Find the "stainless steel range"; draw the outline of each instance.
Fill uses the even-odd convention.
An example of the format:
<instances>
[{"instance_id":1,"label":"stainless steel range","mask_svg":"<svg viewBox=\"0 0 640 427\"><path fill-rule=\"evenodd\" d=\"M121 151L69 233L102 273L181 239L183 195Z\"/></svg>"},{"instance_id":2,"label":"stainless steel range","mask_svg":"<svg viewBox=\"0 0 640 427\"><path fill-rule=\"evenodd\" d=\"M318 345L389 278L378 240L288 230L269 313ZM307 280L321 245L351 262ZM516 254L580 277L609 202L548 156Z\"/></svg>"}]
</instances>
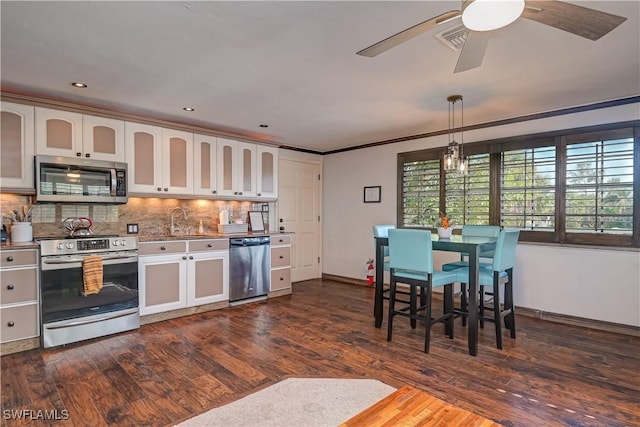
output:
<instances>
[{"instance_id":1,"label":"stainless steel range","mask_svg":"<svg viewBox=\"0 0 640 427\"><path fill-rule=\"evenodd\" d=\"M42 343L44 347L51 347L138 328L140 326L138 294L138 243L136 237L101 236L89 236L76 238L40 240L41 256L41 301ZM98 292L88 293L85 287L84 268L90 260L102 267L101 288Z\"/></svg>"}]
</instances>

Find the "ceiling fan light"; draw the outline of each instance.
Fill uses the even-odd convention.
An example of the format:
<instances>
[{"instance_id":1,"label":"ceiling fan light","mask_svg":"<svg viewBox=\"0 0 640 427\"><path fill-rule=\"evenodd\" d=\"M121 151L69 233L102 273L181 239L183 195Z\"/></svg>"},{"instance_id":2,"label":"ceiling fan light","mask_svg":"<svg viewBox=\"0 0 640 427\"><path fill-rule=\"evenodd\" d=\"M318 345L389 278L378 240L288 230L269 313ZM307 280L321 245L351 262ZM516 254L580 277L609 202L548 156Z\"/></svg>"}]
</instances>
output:
<instances>
[{"instance_id":1,"label":"ceiling fan light","mask_svg":"<svg viewBox=\"0 0 640 427\"><path fill-rule=\"evenodd\" d=\"M476 31L489 31L501 28L508 25L518 19L524 10L525 4L524 0L465 0L462 9L462 22L469 30Z\"/></svg>"}]
</instances>

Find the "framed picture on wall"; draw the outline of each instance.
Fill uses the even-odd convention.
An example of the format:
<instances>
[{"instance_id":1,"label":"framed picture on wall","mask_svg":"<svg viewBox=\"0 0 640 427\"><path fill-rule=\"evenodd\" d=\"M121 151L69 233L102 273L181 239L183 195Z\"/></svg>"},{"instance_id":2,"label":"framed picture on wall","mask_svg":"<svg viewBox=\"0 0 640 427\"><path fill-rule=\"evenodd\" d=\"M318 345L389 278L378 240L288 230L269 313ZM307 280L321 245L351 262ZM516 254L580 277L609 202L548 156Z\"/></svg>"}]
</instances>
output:
<instances>
[{"instance_id":1,"label":"framed picture on wall","mask_svg":"<svg viewBox=\"0 0 640 427\"><path fill-rule=\"evenodd\" d=\"M380 203L381 201L381 186L368 186L364 187L364 203Z\"/></svg>"}]
</instances>

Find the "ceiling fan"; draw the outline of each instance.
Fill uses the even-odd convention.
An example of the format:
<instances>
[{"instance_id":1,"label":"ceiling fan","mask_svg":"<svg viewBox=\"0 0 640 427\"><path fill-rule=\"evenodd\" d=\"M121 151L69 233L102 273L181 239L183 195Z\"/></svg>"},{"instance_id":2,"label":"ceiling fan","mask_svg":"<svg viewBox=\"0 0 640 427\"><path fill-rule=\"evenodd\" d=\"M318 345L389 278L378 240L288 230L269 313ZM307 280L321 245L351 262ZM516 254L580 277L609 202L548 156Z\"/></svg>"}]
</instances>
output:
<instances>
[{"instance_id":1,"label":"ceiling fan","mask_svg":"<svg viewBox=\"0 0 640 427\"><path fill-rule=\"evenodd\" d=\"M449 11L429 19L391 36L358 52L360 56L374 57L437 26L459 18L468 32L454 71L456 73L472 69L481 65L489 41L490 31L506 26L521 17L547 25L595 41L623 23L627 18L564 2L555 0L463 0L461 9Z\"/></svg>"}]
</instances>

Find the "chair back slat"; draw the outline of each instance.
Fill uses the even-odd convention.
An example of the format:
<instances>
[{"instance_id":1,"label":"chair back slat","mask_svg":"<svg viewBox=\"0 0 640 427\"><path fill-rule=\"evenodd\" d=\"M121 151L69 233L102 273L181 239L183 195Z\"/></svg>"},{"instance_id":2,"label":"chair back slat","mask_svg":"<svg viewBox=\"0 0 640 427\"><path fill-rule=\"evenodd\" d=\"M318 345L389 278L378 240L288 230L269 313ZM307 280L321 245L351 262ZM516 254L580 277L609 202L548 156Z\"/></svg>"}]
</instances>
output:
<instances>
[{"instance_id":1,"label":"chair back slat","mask_svg":"<svg viewBox=\"0 0 640 427\"><path fill-rule=\"evenodd\" d=\"M514 267L516 259L516 249L520 231L519 229L505 229L500 232L497 241L493 261L493 271L503 271Z\"/></svg>"},{"instance_id":2,"label":"chair back slat","mask_svg":"<svg viewBox=\"0 0 640 427\"><path fill-rule=\"evenodd\" d=\"M500 227L492 225L463 225L462 230L462 236L485 237L492 237L497 238L500 232Z\"/></svg>"},{"instance_id":3,"label":"chair back slat","mask_svg":"<svg viewBox=\"0 0 640 427\"><path fill-rule=\"evenodd\" d=\"M386 224L387 225L373 225L373 232L374 238L379 237L388 237L388 231L395 228L395 226Z\"/></svg>"},{"instance_id":4,"label":"chair back slat","mask_svg":"<svg viewBox=\"0 0 640 427\"><path fill-rule=\"evenodd\" d=\"M394 229L389 229L389 246L390 268L409 270L426 273L433 273L433 257L431 231L422 230Z\"/></svg>"}]
</instances>

